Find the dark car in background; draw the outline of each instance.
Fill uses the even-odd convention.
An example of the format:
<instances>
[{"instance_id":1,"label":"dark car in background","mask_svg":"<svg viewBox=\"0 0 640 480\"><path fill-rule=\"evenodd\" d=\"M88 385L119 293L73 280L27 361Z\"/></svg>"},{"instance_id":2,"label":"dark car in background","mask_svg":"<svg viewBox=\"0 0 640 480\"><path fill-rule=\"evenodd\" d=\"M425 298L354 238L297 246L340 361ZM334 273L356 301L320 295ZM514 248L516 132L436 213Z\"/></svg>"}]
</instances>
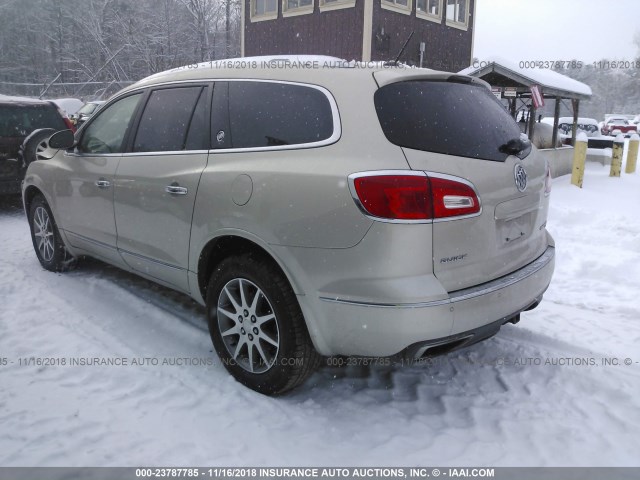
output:
<instances>
[{"instance_id":1,"label":"dark car in background","mask_svg":"<svg viewBox=\"0 0 640 480\"><path fill-rule=\"evenodd\" d=\"M38 145L55 131L72 128L70 122L53 102L25 99L0 100L0 195L20 193L22 181L31 156L35 155ZM30 138L29 145L23 145L28 137ZM35 130L46 129L33 135Z\"/></svg>"}]
</instances>

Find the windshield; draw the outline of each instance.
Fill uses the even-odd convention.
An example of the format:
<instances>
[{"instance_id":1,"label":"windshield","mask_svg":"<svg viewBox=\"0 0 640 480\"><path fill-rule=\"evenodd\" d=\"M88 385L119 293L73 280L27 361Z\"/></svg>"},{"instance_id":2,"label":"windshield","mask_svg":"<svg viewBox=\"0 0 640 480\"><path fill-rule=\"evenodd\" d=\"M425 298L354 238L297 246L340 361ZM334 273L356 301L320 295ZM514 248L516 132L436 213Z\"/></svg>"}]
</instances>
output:
<instances>
[{"instance_id":1,"label":"windshield","mask_svg":"<svg viewBox=\"0 0 640 480\"><path fill-rule=\"evenodd\" d=\"M385 86L376 92L374 99L379 121L388 140L399 146L426 151L451 155L497 161L505 161L509 154L500 151L501 146L520 138L520 129L502 105L488 89L480 85L435 81L418 80L396 83Z\"/></svg>"},{"instance_id":2,"label":"windshield","mask_svg":"<svg viewBox=\"0 0 640 480\"><path fill-rule=\"evenodd\" d=\"M94 112L98 106L98 104L92 103L88 103L78 110L77 115L81 114L88 115L92 114Z\"/></svg>"}]
</instances>

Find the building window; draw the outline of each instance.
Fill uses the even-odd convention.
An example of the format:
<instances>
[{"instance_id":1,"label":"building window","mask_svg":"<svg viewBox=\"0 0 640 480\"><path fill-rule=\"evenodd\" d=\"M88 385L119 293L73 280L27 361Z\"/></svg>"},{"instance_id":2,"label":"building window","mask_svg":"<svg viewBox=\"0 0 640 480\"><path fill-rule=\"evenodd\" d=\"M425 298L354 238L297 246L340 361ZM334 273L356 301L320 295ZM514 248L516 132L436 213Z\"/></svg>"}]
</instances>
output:
<instances>
[{"instance_id":1,"label":"building window","mask_svg":"<svg viewBox=\"0 0 640 480\"><path fill-rule=\"evenodd\" d=\"M282 0L282 11L284 17L312 13L314 8L314 0Z\"/></svg>"},{"instance_id":2,"label":"building window","mask_svg":"<svg viewBox=\"0 0 640 480\"><path fill-rule=\"evenodd\" d=\"M258 21L276 19L278 14L278 9L277 0L251 0L251 8L250 13L251 21Z\"/></svg>"},{"instance_id":3,"label":"building window","mask_svg":"<svg viewBox=\"0 0 640 480\"><path fill-rule=\"evenodd\" d=\"M408 15L411 13L412 7L412 0L381 0L381 8L385 9Z\"/></svg>"},{"instance_id":4,"label":"building window","mask_svg":"<svg viewBox=\"0 0 640 480\"><path fill-rule=\"evenodd\" d=\"M417 0L416 7L416 14L418 17L440 22L442 18L442 9L441 11L442 0Z\"/></svg>"},{"instance_id":5,"label":"building window","mask_svg":"<svg viewBox=\"0 0 640 480\"><path fill-rule=\"evenodd\" d=\"M321 12L325 11L336 10L346 8L351 8L355 6L356 0L319 0L319 8Z\"/></svg>"},{"instance_id":6,"label":"building window","mask_svg":"<svg viewBox=\"0 0 640 480\"><path fill-rule=\"evenodd\" d=\"M446 21L448 25L464 29L466 30L468 26L469 0L446 0Z\"/></svg>"}]
</instances>

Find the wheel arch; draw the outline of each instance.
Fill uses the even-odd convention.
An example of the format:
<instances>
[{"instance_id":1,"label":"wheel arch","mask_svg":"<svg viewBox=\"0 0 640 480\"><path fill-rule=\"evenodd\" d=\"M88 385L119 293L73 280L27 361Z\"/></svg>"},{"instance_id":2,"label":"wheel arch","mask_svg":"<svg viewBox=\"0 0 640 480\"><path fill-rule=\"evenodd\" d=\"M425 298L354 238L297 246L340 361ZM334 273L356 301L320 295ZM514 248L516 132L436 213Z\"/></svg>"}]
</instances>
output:
<instances>
[{"instance_id":1,"label":"wheel arch","mask_svg":"<svg viewBox=\"0 0 640 480\"><path fill-rule=\"evenodd\" d=\"M255 241L234 232L218 236L208 241L202 249L198 258L197 272L198 291L204 300L207 294L206 290L212 273L218 264L224 259L234 255L239 255L247 253L253 253L263 259L273 264L284 276L296 295L301 293L300 289L280 260L277 259L275 255L266 248Z\"/></svg>"},{"instance_id":2,"label":"wheel arch","mask_svg":"<svg viewBox=\"0 0 640 480\"><path fill-rule=\"evenodd\" d=\"M37 195L41 195L45 200L49 204L48 200L42 191L38 187L33 185L29 185L23 192L23 201L25 212L28 216L30 210L31 204L33 200Z\"/></svg>"}]
</instances>

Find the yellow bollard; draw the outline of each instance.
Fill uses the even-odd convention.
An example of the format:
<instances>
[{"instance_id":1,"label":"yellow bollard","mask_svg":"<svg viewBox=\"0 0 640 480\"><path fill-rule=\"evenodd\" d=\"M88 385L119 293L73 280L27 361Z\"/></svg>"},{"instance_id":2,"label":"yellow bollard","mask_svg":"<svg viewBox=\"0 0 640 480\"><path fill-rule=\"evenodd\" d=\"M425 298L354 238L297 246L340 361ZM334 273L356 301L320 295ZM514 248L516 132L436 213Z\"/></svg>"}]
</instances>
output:
<instances>
[{"instance_id":1,"label":"yellow bollard","mask_svg":"<svg viewBox=\"0 0 640 480\"><path fill-rule=\"evenodd\" d=\"M588 143L588 138L585 132L578 133L574 147L574 154L572 170L571 183L581 188L583 184L584 172Z\"/></svg>"},{"instance_id":2,"label":"yellow bollard","mask_svg":"<svg viewBox=\"0 0 640 480\"><path fill-rule=\"evenodd\" d=\"M640 136L637 134L633 134L630 140L628 153L627 158L625 173L630 174L635 173L638 155L640 144Z\"/></svg>"},{"instance_id":3,"label":"yellow bollard","mask_svg":"<svg viewBox=\"0 0 640 480\"><path fill-rule=\"evenodd\" d=\"M610 171L610 177L620 177L621 173L623 156L624 146L624 136L621 134L615 138L613 145L613 150L612 161Z\"/></svg>"}]
</instances>

